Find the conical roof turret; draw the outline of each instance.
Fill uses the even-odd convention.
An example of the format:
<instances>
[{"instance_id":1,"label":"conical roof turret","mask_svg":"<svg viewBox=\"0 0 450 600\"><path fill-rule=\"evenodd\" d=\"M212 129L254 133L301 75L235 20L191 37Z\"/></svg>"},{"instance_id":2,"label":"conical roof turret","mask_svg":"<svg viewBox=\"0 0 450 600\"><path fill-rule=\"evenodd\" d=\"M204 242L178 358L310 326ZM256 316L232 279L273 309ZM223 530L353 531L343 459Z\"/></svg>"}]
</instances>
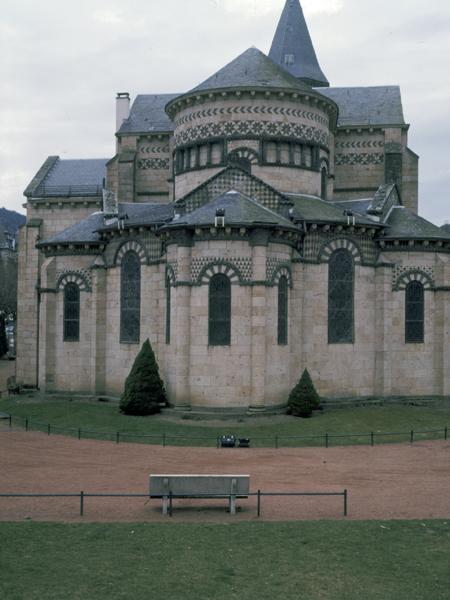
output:
<instances>
[{"instance_id":1,"label":"conical roof turret","mask_svg":"<svg viewBox=\"0 0 450 600\"><path fill-rule=\"evenodd\" d=\"M269 55L271 59L292 75L314 87L328 87L329 83L320 67L299 0L287 0L274 37Z\"/></svg>"}]
</instances>

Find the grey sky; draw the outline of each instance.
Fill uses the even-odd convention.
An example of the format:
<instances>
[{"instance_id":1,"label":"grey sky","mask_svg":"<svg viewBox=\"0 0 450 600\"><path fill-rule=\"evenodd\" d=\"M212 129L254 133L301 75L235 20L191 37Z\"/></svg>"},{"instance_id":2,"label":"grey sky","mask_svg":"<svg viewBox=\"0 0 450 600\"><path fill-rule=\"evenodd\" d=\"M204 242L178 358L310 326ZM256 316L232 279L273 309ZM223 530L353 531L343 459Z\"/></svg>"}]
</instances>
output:
<instances>
[{"instance_id":1,"label":"grey sky","mask_svg":"<svg viewBox=\"0 0 450 600\"><path fill-rule=\"evenodd\" d=\"M1 92L0 119L0 206L22 211L23 191L47 155L56 154L64 158L111 157L114 153L115 92L128 90L133 97L138 93L159 93L182 92L198 84L253 44L267 54L285 0L40 0L3 0L0 27L0 86ZM302 4L322 69L333 86L351 86L397 84L401 85L405 118L410 124L409 145L420 157L420 213L438 224L450 219L450 79L447 66L450 55L450 3L446 0L379 0L375 3L368 0L303 0Z\"/></svg>"}]
</instances>

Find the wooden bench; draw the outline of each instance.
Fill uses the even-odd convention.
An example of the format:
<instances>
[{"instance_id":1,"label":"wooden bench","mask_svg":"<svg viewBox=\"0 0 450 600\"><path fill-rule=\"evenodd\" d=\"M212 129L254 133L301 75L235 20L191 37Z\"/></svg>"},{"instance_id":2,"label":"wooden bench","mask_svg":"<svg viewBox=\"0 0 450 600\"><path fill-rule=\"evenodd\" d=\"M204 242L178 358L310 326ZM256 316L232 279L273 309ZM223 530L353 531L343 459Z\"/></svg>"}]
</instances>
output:
<instances>
[{"instance_id":1,"label":"wooden bench","mask_svg":"<svg viewBox=\"0 0 450 600\"><path fill-rule=\"evenodd\" d=\"M7 387L8 395L13 394L20 394L23 388L23 384L17 381L15 376L9 376L7 380Z\"/></svg>"},{"instance_id":2,"label":"wooden bench","mask_svg":"<svg viewBox=\"0 0 450 600\"><path fill-rule=\"evenodd\" d=\"M214 474L208 475L194 475L188 474L180 475L158 474L152 474L150 477L150 498L162 498L163 502L162 509L162 515L168 515L169 499L171 504L173 498L225 498L229 499L229 508L230 514L236 514L236 498L246 498L249 492L250 480L249 475L235 475L231 474L221 475Z\"/></svg>"}]
</instances>

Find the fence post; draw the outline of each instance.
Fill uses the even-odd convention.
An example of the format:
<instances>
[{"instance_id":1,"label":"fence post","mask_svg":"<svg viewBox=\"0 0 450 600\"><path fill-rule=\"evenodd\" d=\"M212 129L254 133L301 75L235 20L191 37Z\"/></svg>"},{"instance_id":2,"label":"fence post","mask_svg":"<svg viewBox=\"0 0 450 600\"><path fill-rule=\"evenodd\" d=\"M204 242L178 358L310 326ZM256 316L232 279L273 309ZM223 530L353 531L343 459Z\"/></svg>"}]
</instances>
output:
<instances>
[{"instance_id":1,"label":"fence post","mask_svg":"<svg viewBox=\"0 0 450 600\"><path fill-rule=\"evenodd\" d=\"M216 445L217 449L219 449L220 445L220 438L221 437L217 436Z\"/></svg>"},{"instance_id":2,"label":"fence post","mask_svg":"<svg viewBox=\"0 0 450 600\"><path fill-rule=\"evenodd\" d=\"M120 433L121 432L117 431L116 436L116 443L119 444L120 442Z\"/></svg>"},{"instance_id":3,"label":"fence post","mask_svg":"<svg viewBox=\"0 0 450 600\"><path fill-rule=\"evenodd\" d=\"M28 432L29 426L29 421L27 417L25 420L25 431Z\"/></svg>"},{"instance_id":4,"label":"fence post","mask_svg":"<svg viewBox=\"0 0 450 600\"><path fill-rule=\"evenodd\" d=\"M166 445L166 433L164 432L162 436L162 444L164 448Z\"/></svg>"},{"instance_id":5,"label":"fence post","mask_svg":"<svg viewBox=\"0 0 450 600\"><path fill-rule=\"evenodd\" d=\"M444 439L447 440L448 436L448 428L449 427L445 426L444 433Z\"/></svg>"},{"instance_id":6,"label":"fence post","mask_svg":"<svg viewBox=\"0 0 450 600\"><path fill-rule=\"evenodd\" d=\"M374 446L374 432L371 432L370 437L371 435L371 446Z\"/></svg>"},{"instance_id":7,"label":"fence post","mask_svg":"<svg viewBox=\"0 0 450 600\"><path fill-rule=\"evenodd\" d=\"M78 440L81 440L81 428L78 428Z\"/></svg>"},{"instance_id":8,"label":"fence post","mask_svg":"<svg viewBox=\"0 0 450 600\"><path fill-rule=\"evenodd\" d=\"M9 414L9 425L10 429L12 425L12 416L13 415Z\"/></svg>"},{"instance_id":9,"label":"fence post","mask_svg":"<svg viewBox=\"0 0 450 600\"><path fill-rule=\"evenodd\" d=\"M348 513L348 493L346 488L344 491L344 516L347 517Z\"/></svg>"},{"instance_id":10,"label":"fence post","mask_svg":"<svg viewBox=\"0 0 450 600\"><path fill-rule=\"evenodd\" d=\"M261 511L261 492L258 488L257 497L257 516L260 517Z\"/></svg>"},{"instance_id":11,"label":"fence post","mask_svg":"<svg viewBox=\"0 0 450 600\"><path fill-rule=\"evenodd\" d=\"M329 446L329 436L327 432L325 435L325 447L328 448Z\"/></svg>"},{"instance_id":12,"label":"fence post","mask_svg":"<svg viewBox=\"0 0 450 600\"><path fill-rule=\"evenodd\" d=\"M48 435L50 435L51 431L51 426L49 423L47 428L48 432Z\"/></svg>"},{"instance_id":13,"label":"fence post","mask_svg":"<svg viewBox=\"0 0 450 600\"><path fill-rule=\"evenodd\" d=\"M410 435L410 443L413 444L414 440L414 432L415 431L411 430Z\"/></svg>"},{"instance_id":14,"label":"fence post","mask_svg":"<svg viewBox=\"0 0 450 600\"><path fill-rule=\"evenodd\" d=\"M278 435L275 435L275 448L277 449L279 448Z\"/></svg>"},{"instance_id":15,"label":"fence post","mask_svg":"<svg viewBox=\"0 0 450 600\"><path fill-rule=\"evenodd\" d=\"M80 494L80 516L84 516L84 491L81 491Z\"/></svg>"}]
</instances>

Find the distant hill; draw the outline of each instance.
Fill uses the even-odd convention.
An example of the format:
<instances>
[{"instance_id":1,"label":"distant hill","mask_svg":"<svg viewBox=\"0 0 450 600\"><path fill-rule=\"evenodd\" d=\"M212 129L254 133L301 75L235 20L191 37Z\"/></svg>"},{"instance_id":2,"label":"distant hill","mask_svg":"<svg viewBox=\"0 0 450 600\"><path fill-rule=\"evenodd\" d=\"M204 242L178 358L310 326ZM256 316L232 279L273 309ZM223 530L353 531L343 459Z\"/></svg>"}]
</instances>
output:
<instances>
[{"instance_id":1,"label":"distant hill","mask_svg":"<svg viewBox=\"0 0 450 600\"><path fill-rule=\"evenodd\" d=\"M16 234L19 227L25 223L26 217L23 215L14 211L11 211L4 208L0 208L0 232L6 231L5 230L14 235Z\"/></svg>"}]
</instances>

